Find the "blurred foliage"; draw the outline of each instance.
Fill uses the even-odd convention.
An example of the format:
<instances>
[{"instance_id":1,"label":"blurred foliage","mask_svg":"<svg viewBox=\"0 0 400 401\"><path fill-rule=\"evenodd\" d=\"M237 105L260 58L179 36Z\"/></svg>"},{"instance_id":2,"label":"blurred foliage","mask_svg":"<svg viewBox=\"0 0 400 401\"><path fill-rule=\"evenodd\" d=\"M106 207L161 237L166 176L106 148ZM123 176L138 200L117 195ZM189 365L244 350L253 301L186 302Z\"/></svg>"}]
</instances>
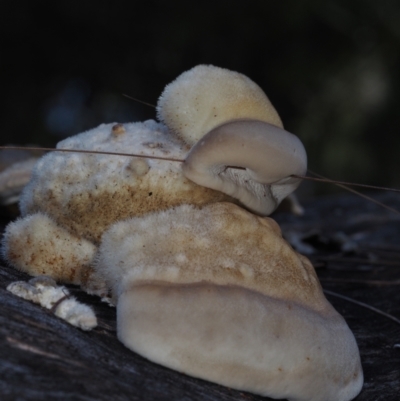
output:
<instances>
[{"instance_id":1,"label":"blurred foliage","mask_svg":"<svg viewBox=\"0 0 400 401\"><path fill-rule=\"evenodd\" d=\"M0 16L0 31L2 42L0 64L3 91L0 126L2 143L36 143L50 146L60 139L105 122L117 121L122 122L154 118L154 110L123 97L123 92L154 104L165 85L185 70L199 63L213 64L247 74L265 90L280 114L288 130L298 135L305 144L309 157L309 168L332 178L400 187L398 152L400 146L398 109L400 104L399 78L400 4L399 0L331 0L237 1L231 0L192 2L180 0L174 1L78 1L72 0L60 2L17 0L3 4Z\"/></svg>"}]
</instances>

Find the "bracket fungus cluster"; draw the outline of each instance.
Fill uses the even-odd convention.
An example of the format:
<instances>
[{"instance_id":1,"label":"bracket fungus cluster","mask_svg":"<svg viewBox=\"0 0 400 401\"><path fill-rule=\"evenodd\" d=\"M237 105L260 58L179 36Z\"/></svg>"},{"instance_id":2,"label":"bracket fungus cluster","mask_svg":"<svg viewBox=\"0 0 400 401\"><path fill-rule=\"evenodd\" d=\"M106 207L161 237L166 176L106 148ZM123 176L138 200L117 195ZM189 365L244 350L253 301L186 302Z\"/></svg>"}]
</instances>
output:
<instances>
[{"instance_id":1,"label":"bracket fungus cluster","mask_svg":"<svg viewBox=\"0 0 400 401\"><path fill-rule=\"evenodd\" d=\"M262 90L252 81L241 74L216 67L202 65L187 71L166 87L157 105L159 121L127 124L104 124L97 128L60 142L57 148L109 152L131 152L144 157L54 152L43 157L35 166L31 180L24 190L20 203L22 218L7 227L2 246L3 255L14 266L36 276L46 274L61 282L79 284L89 292L105 296L110 290L117 309L118 338L129 348L153 361L191 375L235 388L277 398L302 401L349 401L361 390L363 375L356 341L346 323L325 298L314 270L308 259L294 251L283 239L278 225L268 217L283 199L298 187L300 180L291 175L303 175L306 170L306 151L298 138L284 130L279 116Z\"/></svg>"}]
</instances>

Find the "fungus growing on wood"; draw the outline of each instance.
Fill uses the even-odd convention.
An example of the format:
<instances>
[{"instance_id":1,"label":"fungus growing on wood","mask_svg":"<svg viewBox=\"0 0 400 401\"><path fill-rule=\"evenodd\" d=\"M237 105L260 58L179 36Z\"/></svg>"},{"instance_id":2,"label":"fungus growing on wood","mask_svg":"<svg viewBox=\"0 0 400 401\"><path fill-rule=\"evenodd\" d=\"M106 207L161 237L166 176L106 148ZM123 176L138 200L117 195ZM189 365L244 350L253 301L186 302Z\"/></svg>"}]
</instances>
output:
<instances>
[{"instance_id":1,"label":"fungus growing on wood","mask_svg":"<svg viewBox=\"0 0 400 401\"><path fill-rule=\"evenodd\" d=\"M325 298L314 270L308 259L295 252L282 238L279 227L272 219L257 217L231 203L215 203L201 208L185 205L170 210L116 223L103 236L96 267L111 288L117 305L117 331L119 339L129 348L153 361L187 374L235 388L271 397L300 401L347 401L356 396L361 389L363 377L357 345L353 335L344 320L333 308Z\"/></svg>"},{"instance_id":2,"label":"fungus growing on wood","mask_svg":"<svg viewBox=\"0 0 400 401\"><path fill-rule=\"evenodd\" d=\"M17 296L41 305L43 307L52 310L56 316L81 329L87 331L91 330L97 326L97 319L92 308L77 301L75 297L71 296L68 290L63 286L57 286L56 282L51 277L45 276L41 276L32 279L28 282L20 281L12 282L7 286L7 290Z\"/></svg>"},{"instance_id":3,"label":"fungus growing on wood","mask_svg":"<svg viewBox=\"0 0 400 401\"><path fill-rule=\"evenodd\" d=\"M49 275L64 283L84 285L88 283L90 287L94 287L94 278L91 263L97 248L88 240L74 236L69 231L58 225L49 217L42 213L36 213L11 223L7 226L2 243L2 255L16 268L34 276L43 275ZM102 285L98 287L103 287L102 293L107 292Z\"/></svg>"},{"instance_id":4,"label":"fungus growing on wood","mask_svg":"<svg viewBox=\"0 0 400 401\"><path fill-rule=\"evenodd\" d=\"M303 146L297 137L271 124L256 120L235 120L221 125L207 133L190 151L183 165L183 171L186 176L197 184L223 192L237 199L250 210L261 215L269 215L276 209L280 202L296 189L301 182L299 178L292 177L292 175L306 175L307 156Z\"/></svg>"},{"instance_id":5,"label":"fungus growing on wood","mask_svg":"<svg viewBox=\"0 0 400 401\"><path fill-rule=\"evenodd\" d=\"M200 65L182 74L174 82L167 86L159 100L158 107L159 118L192 147L183 165L183 174L197 184L223 192L237 199L250 210L261 215L269 215L276 209L280 202L297 188L301 181L291 175L305 175L307 168L307 156L301 141L294 135L284 130L280 118L265 94L254 82L241 74L213 66Z\"/></svg>"},{"instance_id":6,"label":"fungus growing on wood","mask_svg":"<svg viewBox=\"0 0 400 401\"><path fill-rule=\"evenodd\" d=\"M4 257L17 267L34 275L47 274L59 280L84 285L90 292L104 295L104 291L110 289L117 305L118 337L129 348L156 362L191 375L236 388L274 397L300 401L347 401L356 396L362 387L362 371L356 342L344 320L325 299L314 270L308 259L298 254L282 239L279 228L273 220L257 216L236 205L239 201L248 209L260 215L270 214L283 198L296 188L300 182L293 174L305 174L306 154L299 139L283 129L280 118L264 93L254 82L240 74L212 66L198 66L182 75L166 88L158 104L158 114L163 123L152 121L130 124L104 124L95 129L60 142L57 148L107 152L134 153L148 158L75 153L53 153L42 158L35 166L32 179L22 194L21 204L22 218L7 227L3 247Z\"/></svg>"}]
</instances>

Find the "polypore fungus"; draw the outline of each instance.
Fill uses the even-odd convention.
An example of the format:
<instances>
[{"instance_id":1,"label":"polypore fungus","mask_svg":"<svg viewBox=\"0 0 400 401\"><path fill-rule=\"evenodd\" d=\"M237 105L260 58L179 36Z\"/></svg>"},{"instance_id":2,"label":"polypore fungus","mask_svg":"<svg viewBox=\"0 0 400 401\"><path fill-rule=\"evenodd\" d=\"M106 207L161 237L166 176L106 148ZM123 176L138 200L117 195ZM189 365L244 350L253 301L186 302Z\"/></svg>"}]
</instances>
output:
<instances>
[{"instance_id":1,"label":"polypore fungus","mask_svg":"<svg viewBox=\"0 0 400 401\"><path fill-rule=\"evenodd\" d=\"M90 258L85 258L83 263L79 246L79 255L74 255L73 244L83 241L95 248L100 242L102 233L114 222L185 204L203 205L214 202L239 200L249 209L263 215L271 213L285 196L296 188L300 181L289 175L304 173L306 164L304 148L296 137L280 128L282 124L277 113L262 90L252 81L241 74L211 66L198 66L183 74L166 88L158 104L159 115L168 126L152 121L127 124L103 124L97 128L67 139L57 144L58 148L94 151L132 153L151 156L147 158L54 152L41 158L34 168L31 180L22 193L20 207L23 218L7 229L3 246L3 254L13 265L34 275L49 274L63 281L73 276L72 282L93 290L97 285L87 285L83 279L88 277ZM41 246L42 230L30 236L31 246L21 246L30 226L41 219L51 226L52 238L50 247L44 252L36 252ZM185 160L184 164L177 162L151 159L152 156ZM53 252L57 265L48 256ZM72 258L78 262L73 266L68 262ZM90 274L88 280L93 282L95 276ZM36 219L28 216L39 214ZM64 248L65 243L72 244Z\"/></svg>"},{"instance_id":2,"label":"polypore fungus","mask_svg":"<svg viewBox=\"0 0 400 401\"><path fill-rule=\"evenodd\" d=\"M170 133L167 127L154 121L147 121L142 123L116 124L104 124L92 130L64 140L57 145L58 149L69 149L132 153L150 156L150 158L102 155L86 153L71 153L53 152L41 158L34 167L31 180L21 194L20 206L22 218L10 224L6 229L2 245L2 254L12 265L32 275L49 275L63 282L83 285L88 292L105 296L105 288L90 266L103 233L109 226L117 221L188 203L200 205L230 199L226 194L196 184L183 176L181 162L151 159L152 156L184 160L188 150L184 142Z\"/></svg>"},{"instance_id":3,"label":"polypore fungus","mask_svg":"<svg viewBox=\"0 0 400 401\"><path fill-rule=\"evenodd\" d=\"M234 119L248 119L264 121L282 128L283 127L280 117L264 92L257 84L243 74L210 65L199 65L183 73L165 88L158 101L157 108L159 119L187 143L192 146L215 127Z\"/></svg>"},{"instance_id":4,"label":"polypore fungus","mask_svg":"<svg viewBox=\"0 0 400 401\"><path fill-rule=\"evenodd\" d=\"M143 158L76 153L53 152L41 158L35 167L32 179L22 194L20 207L22 215L42 212L51 216L55 222L77 236L98 244L105 229L115 221L164 209L185 203L195 203L200 204L227 199L223 194L197 185L184 177L182 173L181 163ZM84 133L66 139L56 145L58 149L69 149L117 152L180 159L184 159L187 153L187 149L184 143L172 135L164 125L150 120L142 123L114 124L105 124Z\"/></svg>"},{"instance_id":5,"label":"polypore fungus","mask_svg":"<svg viewBox=\"0 0 400 401\"><path fill-rule=\"evenodd\" d=\"M170 210L116 223L103 236L96 268L111 287L117 306L118 337L127 347L153 361L182 372L231 387L271 397L302 401L347 401L356 396L361 389L363 377L357 345L353 336L343 318L336 312L325 298L312 265L306 258L298 254L282 239L279 227L272 219L257 217L231 203L215 203L201 208L185 205Z\"/></svg>"},{"instance_id":6,"label":"polypore fungus","mask_svg":"<svg viewBox=\"0 0 400 401\"><path fill-rule=\"evenodd\" d=\"M192 147L183 165L183 174L197 184L223 192L237 199L250 210L261 215L268 215L273 212L282 200L297 188L301 181L291 175L305 175L307 167L307 156L301 141L294 135L284 130L280 118L264 93L252 80L238 73L212 66L202 65L184 73L166 88L159 101L158 108L159 117L163 121Z\"/></svg>"},{"instance_id":7,"label":"polypore fungus","mask_svg":"<svg viewBox=\"0 0 400 401\"><path fill-rule=\"evenodd\" d=\"M283 198L296 188L301 181L292 175L303 175L306 170L306 153L298 138L284 130L279 116L264 93L253 81L238 73L211 66L198 66L180 76L166 88L157 106L160 123L153 121L131 124L104 124L95 129L60 142L57 148L107 152L134 153L148 158L76 153L54 153L44 156L35 166L32 178L21 196L22 218L7 227L2 247L5 258L15 266L34 275L47 274L61 281L84 285L87 290L102 295L110 288L117 307L118 337L127 347L156 362L188 374L239 389L273 397L301 401L348 401L357 395L362 386L363 376L356 342L344 320L325 299L313 267L306 258L298 254L283 240L278 226L273 220L257 216L234 204L239 202L258 215L270 214ZM151 156L170 159L156 161Z\"/></svg>"},{"instance_id":8,"label":"polypore fungus","mask_svg":"<svg viewBox=\"0 0 400 401\"><path fill-rule=\"evenodd\" d=\"M96 247L91 242L84 239L78 238L63 228L59 226L49 217L42 213L36 213L9 224L4 235L2 251L5 258L20 270L32 275L47 275L50 266L52 266L51 275L64 283L77 284L82 284L82 273L88 274L90 268L90 264L96 251ZM81 266L81 269L76 269L76 266Z\"/></svg>"},{"instance_id":9,"label":"polypore fungus","mask_svg":"<svg viewBox=\"0 0 400 401\"><path fill-rule=\"evenodd\" d=\"M304 175L306 171L306 153L302 144L297 137L271 124L256 120L236 120L221 125L207 133L191 150L183 165L183 171L186 177L200 185L221 191L239 200L249 209L261 215L268 215L272 213L283 199L297 188L301 180L290 175Z\"/></svg>"}]
</instances>

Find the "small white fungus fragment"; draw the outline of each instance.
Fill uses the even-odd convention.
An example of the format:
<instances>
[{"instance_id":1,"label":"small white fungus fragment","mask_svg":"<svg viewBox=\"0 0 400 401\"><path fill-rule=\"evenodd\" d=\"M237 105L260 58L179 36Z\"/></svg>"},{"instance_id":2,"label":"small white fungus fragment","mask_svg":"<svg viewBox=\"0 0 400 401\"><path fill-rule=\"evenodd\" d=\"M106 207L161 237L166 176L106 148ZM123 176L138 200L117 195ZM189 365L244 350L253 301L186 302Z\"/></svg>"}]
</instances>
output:
<instances>
[{"instance_id":1,"label":"small white fungus fragment","mask_svg":"<svg viewBox=\"0 0 400 401\"><path fill-rule=\"evenodd\" d=\"M20 281L12 282L7 286L7 290L17 296L41 305L43 307L53 310L56 316L85 331L90 330L97 326L97 319L91 307L81 303L71 296L68 290L63 286L57 286L54 280L47 276L40 276L30 280L29 282Z\"/></svg>"}]
</instances>

